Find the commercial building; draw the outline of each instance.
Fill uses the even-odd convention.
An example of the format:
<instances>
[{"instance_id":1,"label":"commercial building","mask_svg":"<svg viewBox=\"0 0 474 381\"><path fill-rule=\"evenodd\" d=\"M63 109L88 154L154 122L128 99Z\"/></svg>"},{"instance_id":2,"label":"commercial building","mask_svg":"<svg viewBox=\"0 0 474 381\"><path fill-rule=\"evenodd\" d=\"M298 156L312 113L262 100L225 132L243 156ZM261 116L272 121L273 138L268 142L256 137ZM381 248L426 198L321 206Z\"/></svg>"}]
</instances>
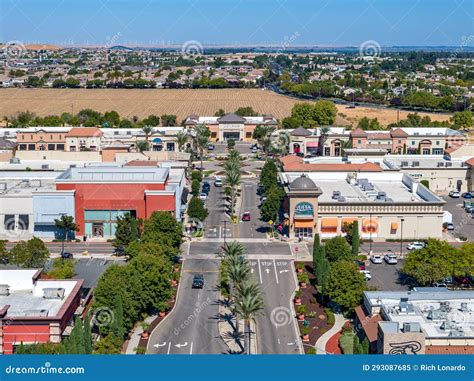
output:
<instances>
[{"instance_id":1,"label":"commercial building","mask_svg":"<svg viewBox=\"0 0 474 381\"><path fill-rule=\"evenodd\" d=\"M29 239L34 235L43 239L61 239L63 232L56 228L54 221L64 215L72 216L79 227L76 236L91 239L104 239L114 237L117 217L129 213L138 218L148 218L153 211L168 211L180 221L185 210L186 196L185 187L186 183L185 168L173 167L172 163L162 163L149 166L139 163L133 166L122 166L115 164L105 166L101 164L70 168L60 173L51 171L33 172L2 172L0 178L0 239L15 241Z\"/></svg>"},{"instance_id":2,"label":"commercial building","mask_svg":"<svg viewBox=\"0 0 474 381\"><path fill-rule=\"evenodd\" d=\"M338 156L349 155L368 155L372 154L381 155L388 153L398 154L443 155L446 150L455 149L468 143L468 136L459 131L448 128L426 127L393 128L387 131L367 131L360 129L350 130L340 127L325 127L325 133L322 127L314 129L307 129L300 127L290 132L289 153L300 153L304 155Z\"/></svg>"},{"instance_id":3,"label":"commercial building","mask_svg":"<svg viewBox=\"0 0 474 381\"><path fill-rule=\"evenodd\" d=\"M80 312L82 280L58 280L40 279L42 269L0 269L0 354L12 354L19 345L24 344L47 343L47 342L58 343L67 335L73 322L75 313Z\"/></svg>"},{"instance_id":4,"label":"commercial building","mask_svg":"<svg viewBox=\"0 0 474 381\"><path fill-rule=\"evenodd\" d=\"M190 129L197 125L203 125L208 127L211 133L210 138L213 141L226 141L231 139L238 141L245 141L249 142L253 140L252 138L253 132L258 125L264 125L278 127L278 120L271 115L259 116L250 116L242 117L232 113L219 117L203 116L191 115L186 118L185 122L185 126Z\"/></svg>"},{"instance_id":5,"label":"commercial building","mask_svg":"<svg viewBox=\"0 0 474 381\"><path fill-rule=\"evenodd\" d=\"M363 305L356 308L355 330L361 339L367 337L370 343L371 353L390 354L474 354L474 291L452 291L440 288L419 288L412 291L402 292L380 291L365 291Z\"/></svg>"},{"instance_id":6,"label":"commercial building","mask_svg":"<svg viewBox=\"0 0 474 381\"><path fill-rule=\"evenodd\" d=\"M354 170L353 165L347 164L335 165L333 170L329 170L330 165L323 171L316 172L291 170L279 173L280 180L284 187L286 194L284 205L285 221L283 232L290 238L310 239L318 232L322 238L329 238L339 235L344 235L344 224L358 221L361 237L365 239L380 240L405 238L422 239L430 237L441 238L442 234L443 212L444 201L409 176L400 172L384 172L371 167L376 164L370 164L368 171Z\"/></svg>"}]
</instances>

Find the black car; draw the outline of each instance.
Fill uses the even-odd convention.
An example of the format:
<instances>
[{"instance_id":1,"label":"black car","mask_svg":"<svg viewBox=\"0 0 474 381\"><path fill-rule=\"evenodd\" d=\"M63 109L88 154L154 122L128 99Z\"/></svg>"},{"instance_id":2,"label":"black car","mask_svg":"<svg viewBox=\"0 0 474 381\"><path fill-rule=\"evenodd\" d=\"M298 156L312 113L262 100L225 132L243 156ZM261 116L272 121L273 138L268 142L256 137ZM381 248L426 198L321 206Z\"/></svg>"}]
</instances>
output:
<instances>
[{"instance_id":1,"label":"black car","mask_svg":"<svg viewBox=\"0 0 474 381\"><path fill-rule=\"evenodd\" d=\"M73 254L69 252L61 252L61 258L64 259L73 259Z\"/></svg>"},{"instance_id":2,"label":"black car","mask_svg":"<svg viewBox=\"0 0 474 381\"><path fill-rule=\"evenodd\" d=\"M193 278L192 288L198 288L202 289L204 285L204 278L203 274L195 274Z\"/></svg>"},{"instance_id":3,"label":"black car","mask_svg":"<svg viewBox=\"0 0 474 381\"><path fill-rule=\"evenodd\" d=\"M125 255L125 251L124 247L120 246L114 249L114 254L118 256L120 256Z\"/></svg>"}]
</instances>

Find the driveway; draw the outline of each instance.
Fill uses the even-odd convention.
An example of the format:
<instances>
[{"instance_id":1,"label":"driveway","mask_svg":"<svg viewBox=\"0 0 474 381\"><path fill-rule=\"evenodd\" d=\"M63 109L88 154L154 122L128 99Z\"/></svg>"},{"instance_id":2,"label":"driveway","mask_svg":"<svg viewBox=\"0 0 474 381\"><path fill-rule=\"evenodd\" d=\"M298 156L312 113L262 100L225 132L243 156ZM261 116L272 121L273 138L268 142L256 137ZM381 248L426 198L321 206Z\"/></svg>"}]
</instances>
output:
<instances>
[{"instance_id":1,"label":"driveway","mask_svg":"<svg viewBox=\"0 0 474 381\"><path fill-rule=\"evenodd\" d=\"M151 334L148 345L147 353L154 354L225 354L229 350L218 333L218 293L217 286L219 260L206 260L186 259L183 265L183 270L175 307L171 312L157 327ZM203 289L192 289L192 283L193 275L201 272L204 276L205 284Z\"/></svg>"},{"instance_id":2,"label":"driveway","mask_svg":"<svg viewBox=\"0 0 474 381\"><path fill-rule=\"evenodd\" d=\"M453 219L453 223L455 230L450 232L450 234L457 238L462 236L466 237L470 241L474 241L474 219L472 215L465 212L463 207L464 203L464 199L462 198L455 199L445 196L444 199L446 202L444 209L452 213Z\"/></svg>"},{"instance_id":3,"label":"driveway","mask_svg":"<svg viewBox=\"0 0 474 381\"><path fill-rule=\"evenodd\" d=\"M378 290L383 291L405 291L409 289L408 279L401 274L400 271L403 266L403 260L398 260L398 263L395 265L389 265L384 262L381 264L373 264L371 261L366 267L367 270L370 270L372 278L369 282L368 280L368 285L374 287Z\"/></svg>"}]
</instances>

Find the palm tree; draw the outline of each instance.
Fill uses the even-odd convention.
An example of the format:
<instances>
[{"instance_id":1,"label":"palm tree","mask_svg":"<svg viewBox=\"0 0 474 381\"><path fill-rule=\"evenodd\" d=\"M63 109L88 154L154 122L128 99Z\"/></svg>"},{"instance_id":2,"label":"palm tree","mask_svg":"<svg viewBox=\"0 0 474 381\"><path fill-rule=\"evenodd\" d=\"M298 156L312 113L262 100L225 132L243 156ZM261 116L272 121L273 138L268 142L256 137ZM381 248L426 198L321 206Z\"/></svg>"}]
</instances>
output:
<instances>
[{"instance_id":1,"label":"palm tree","mask_svg":"<svg viewBox=\"0 0 474 381\"><path fill-rule=\"evenodd\" d=\"M252 281L246 281L236 289L233 308L235 315L243 318L245 326L245 333L244 346L246 354L250 354L251 335L250 322L255 321L255 317L260 314L261 314L264 307L264 304L261 291L258 285Z\"/></svg>"},{"instance_id":2,"label":"palm tree","mask_svg":"<svg viewBox=\"0 0 474 381\"><path fill-rule=\"evenodd\" d=\"M221 256L225 258L229 258L233 256L242 256L245 254L246 250L245 246L241 243L237 241L233 241L231 242L226 244L222 246L222 251Z\"/></svg>"},{"instance_id":3,"label":"palm tree","mask_svg":"<svg viewBox=\"0 0 474 381\"><path fill-rule=\"evenodd\" d=\"M149 147L149 145L147 141L137 141L135 145L136 145L137 150L141 153L143 153L143 151L147 151Z\"/></svg>"},{"instance_id":4,"label":"palm tree","mask_svg":"<svg viewBox=\"0 0 474 381\"><path fill-rule=\"evenodd\" d=\"M154 127L145 125L145 126L142 127L142 131L145 135L145 140L148 144L149 142L149 138L152 134L153 132L153 128Z\"/></svg>"},{"instance_id":5,"label":"palm tree","mask_svg":"<svg viewBox=\"0 0 474 381\"><path fill-rule=\"evenodd\" d=\"M226 176L225 183L230 187L231 203L231 214L232 218L234 216L234 212L236 193L236 188L241 182L241 177L240 170L233 169L226 171Z\"/></svg>"},{"instance_id":6,"label":"palm tree","mask_svg":"<svg viewBox=\"0 0 474 381\"><path fill-rule=\"evenodd\" d=\"M209 128L204 125L196 125L195 130L195 145L200 154L201 166L202 169L203 167L203 158L204 152L207 148L209 144L209 140L210 134Z\"/></svg>"},{"instance_id":7,"label":"palm tree","mask_svg":"<svg viewBox=\"0 0 474 381\"><path fill-rule=\"evenodd\" d=\"M188 135L183 132L179 131L176 136L176 140L178 145L178 150L181 151L182 151L183 145L184 147L188 140Z\"/></svg>"},{"instance_id":8,"label":"palm tree","mask_svg":"<svg viewBox=\"0 0 474 381\"><path fill-rule=\"evenodd\" d=\"M330 128L326 126L319 128L320 134L320 143L319 141L320 156L323 156L324 150L324 144L330 131Z\"/></svg>"}]
</instances>

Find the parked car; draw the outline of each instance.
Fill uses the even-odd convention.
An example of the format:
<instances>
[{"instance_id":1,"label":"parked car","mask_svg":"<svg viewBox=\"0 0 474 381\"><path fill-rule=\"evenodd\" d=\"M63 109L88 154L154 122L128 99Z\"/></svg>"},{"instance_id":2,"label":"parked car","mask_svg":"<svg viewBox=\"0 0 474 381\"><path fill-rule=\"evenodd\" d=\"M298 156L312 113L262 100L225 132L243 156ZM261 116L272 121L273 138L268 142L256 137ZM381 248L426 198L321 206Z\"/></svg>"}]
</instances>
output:
<instances>
[{"instance_id":1,"label":"parked car","mask_svg":"<svg viewBox=\"0 0 474 381\"><path fill-rule=\"evenodd\" d=\"M176 264L181 263L183 262L183 258L180 256L176 255L172 257L172 262Z\"/></svg>"},{"instance_id":2,"label":"parked car","mask_svg":"<svg viewBox=\"0 0 474 381\"><path fill-rule=\"evenodd\" d=\"M382 256L378 255L372 255L370 259L372 263L377 264L381 264L383 261Z\"/></svg>"},{"instance_id":3,"label":"parked car","mask_svg":"<svg viewBox=\"0 0 474 381\"><path fill-rule=\"evenodd\" d=\"M214 151L215 147L213 144L209 144L207 148L207 149L212 151L213 149Z\"/></svg>"},{"instance_id":4,"label":"parked car","mask_svg":"<svg viewBox=\"0 0 474 381\"><path fill-rule=\"evenodd\" d=\"M387 264L397 264L398 262L398 260L395 254L391 253L387 253L386 255L385 253L384 259Z\"/></svg>"},{"instance_id":5,"label":"parked car","mask_svg":"<svg viewBox=\"0 0 474 381\"><path fill-rule=\"evenodd\" d=\"M455 230L454 224L452 223L448 223L447 226L447 230L448 230L450 231Z\"/></svg>"},{"instance_id":6,"label":"parked car","mask_svg":"<svg viewBox=\"0 0 474 381\"><path fill-rule=\"evenodd\" d=\"M204 278L203 274L195 274L193 278L192 286L193 290L194 288L198 288L202 289L204 285Z\"/></svg>"},{"instance_id":7,"label":"parked car","mask_svg":"<svg viewBox=\"0 0 474 381\"><path fill-rule=\"evenodd\" d=\"M218 177L216 177L214 182L214 186L217 187L222 187L223 185L222 179Z\"/></svg>"},{"instance_id":8,"label":"parked car","mask_svg":"<svg viewBox=\"0 0 474 381\"><path fill-rule=\"evenodd\" d=\"M462 197L466 199L471 199L473 198L473 194L470 192L466 192L462 194Z\"/></svg>"},{"instance_id":9,"label":"parked car","mask_svg":"<svg viewBox=\"0 0 474 381\"><path fill-rule=\"evenodd\" d=\"M357 266L358 266L359 270L364 270L366 269L365 262L364 262L360 260L356 260L354 261Z\"/></svg>"},{"instance_id":10,"label":"parked car","mask_svg":"<svg viewBox=\"0 0 474 381\"><path fill-rule=\"evenodd\" d=\"M413 243L408 244L407 249L410 250L416 250L421 249L425 247L425 243L423 242L417 241L415 242L411 242Z\"/></svg>"},{"instance_id":11,"label":"parked car","mask_svg":"<svg viewBox=\"0 0 474 381\"><path fill-rule=\"evenodd\" d=\"M447 284L446 284L442 282L436 282L435 284L434 282L432 286L434 287L441 288L448 288Z\"/></svg>"},{"instance_id":12,"label":"parked car","mask_svg":"<svg viewBox=\"0 0 474 381\"><path fill-rule=\"evenodd\" d=\"M199 199L202 201L206 201L207 197L207 193L203 192L201 192L199 196Z\"/></svg>"},{"instance_id":13,"label":"parked car","mask_svg":"<svg viewBox=\"0 0 474 381\"><path fill-rule=\"evenodd\" d=\"M460 193L457 191L451 191L450 193L449 191L449 196L452 198L458 198L460 197Z\"/></svg>"},{"instance_id":14,"label":"parked car","mask_svg":"<svg viewBox=\"0 0 474 381\"><path fill-rule=\"evenodd\" d=\"M121 256L125 255L125 250L123 246L119 246L114 249L114 255Z\"/></svg>"},{"instance_id":15,"label":"parked car","mask_svg":"<svg viewBox=\"0 0 474 381\"><path fill-rule=\"evenodd\" d=\"M304 158L304 153L300 152L299 152L295 154L297 155L296 156L303 158Z\"/></svg>"},{"instance_id":16,"label":"parked car","mask_svg":"<svg viewBox=\"0 0 474 381\"><path fill-rule=\"evenodd\" d=\"M73 254L69 252L61 252L61 258L64 259L73 259Z\"/></svg>"},{"instance_id":17,"label":"parked car","mask_svg":"<svg viewBox=\"0 0 474 381\"><path fill-rule=\"evenodd\" d=\"M244 212L242 216L242 221L249 221L251 220L251 216L250 212Z\"/></svg>"},{"instance_id":18,"label":"parked car","mask_svg":"<svg viewBox=\"0 0 474 381\"><path fill-rule=\"evenodd\" d=\"M255 154L258 152L258 149L254 147L255 148L252 148L251 152Z\"/></svg>"},{"instance_id":19,"label":"parked car","mask_svg":"<svg viewBox=\"0 0 474 381\"><path fill-rule=\"evenodd\" d=\"M361 273L365 276L366 280L371 280L372 276L371 277L371 272L368 270L360 270L360 274Z\"/></svg>"}]
</instances>

